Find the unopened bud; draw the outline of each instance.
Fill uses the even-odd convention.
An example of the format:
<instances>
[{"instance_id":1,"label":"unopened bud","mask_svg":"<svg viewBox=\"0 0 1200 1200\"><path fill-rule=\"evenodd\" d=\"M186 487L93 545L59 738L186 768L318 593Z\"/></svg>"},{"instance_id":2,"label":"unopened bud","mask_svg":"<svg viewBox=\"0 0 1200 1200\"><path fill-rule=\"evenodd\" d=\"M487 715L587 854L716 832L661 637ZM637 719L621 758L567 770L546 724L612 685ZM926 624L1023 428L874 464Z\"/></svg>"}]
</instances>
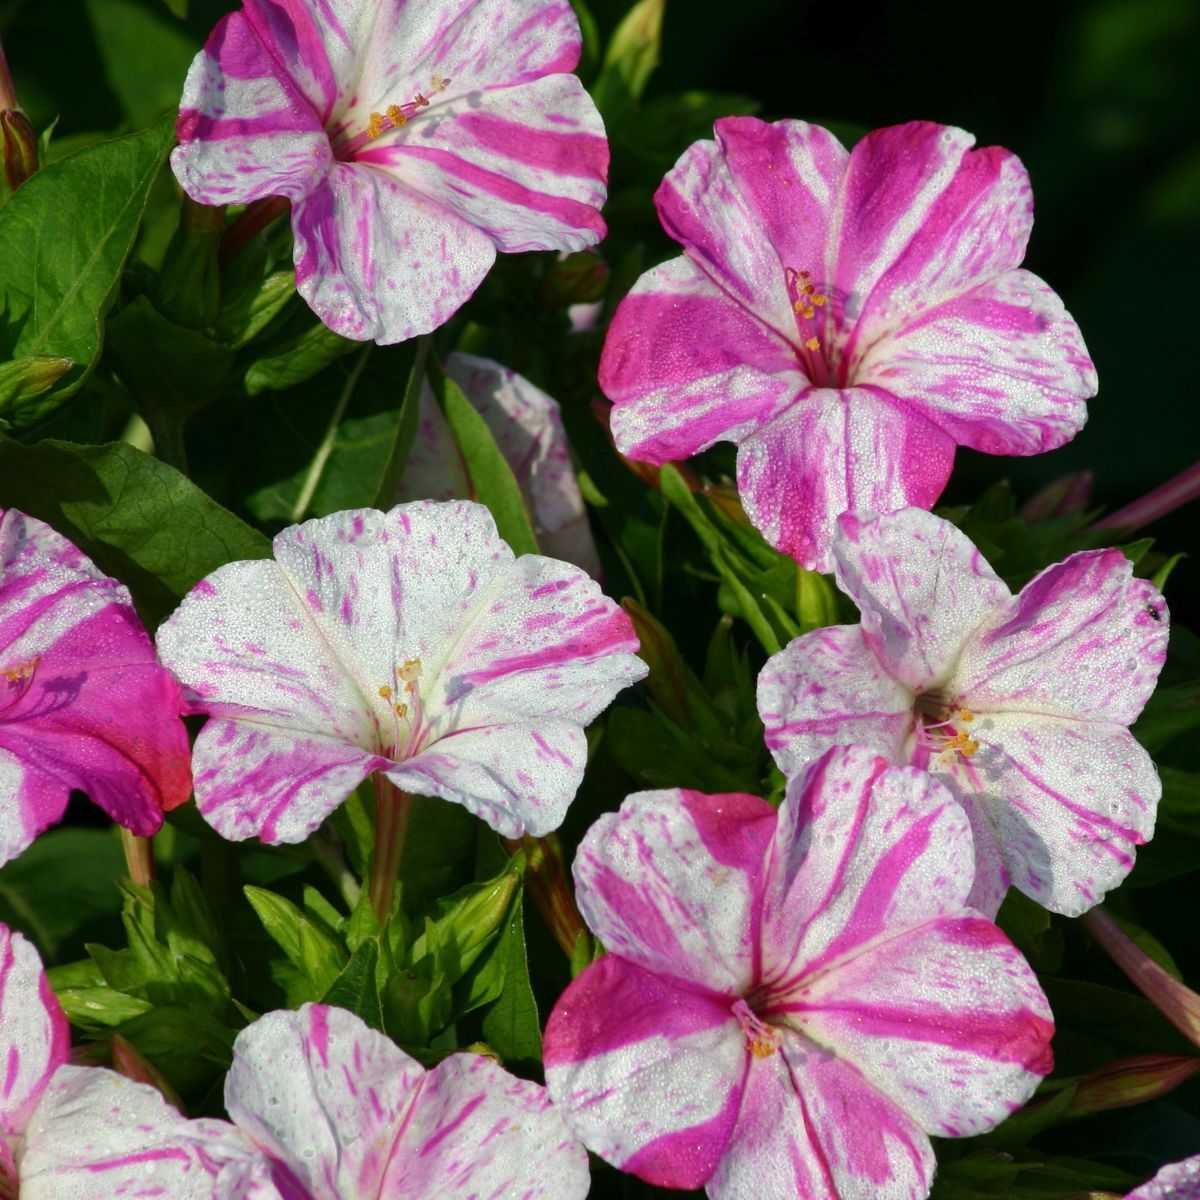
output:
<instances>
[{"instance_id":1,"label":"unopened bud","mask_svg":"<svg viewBox=\"0 0 1200 1200\"><path fill-rule=\"evenodd\" d=\"M37 138L32 126L23 113L14 109L0 110L0 139L3 151L3 174L5 195L12 193L39 168Z\"/></svg>"},{"instance_id":2,"label":"unopened bud","mask_svg":"<svg viewBox=\"0 0 1200 1200\"><path fill-rule=\"evenodd\" d=\"M1200 1058L1163 1054L1148 1054L1124 1059L1107 1065L1084 1076L1077 1085L1068 1113L1072 1116L1081 1116L1140 1104L1161 1098L1192 1077L1200 1068Z\"/></svg>"},{"instance_id":3,"label":"unopened bud","mask_svg":"<svg viewBox=\"0 0 1200 1200\"><path fill-rule=\"evenodd\" d=\"M585 250L563 256L548 270L542 286L542 300L548 306L557 308L583 303L589 303L600 300L606 292L609 284L610 267L595 251Z\"/></svg>"},{"instance_id":4,"label":"unopened bud","mask_svg":"<svg viewBox=\"0 0 1200 1200\"><path fill-rule=\"evenodd\" d=\"M1083 511L1089 503L1094 480L1091 471L1082 471L1063 476L1044 486L1020 507L1019 514L1024 520L1030 522L1075 514Z\"/></svg>"}]
</instances>

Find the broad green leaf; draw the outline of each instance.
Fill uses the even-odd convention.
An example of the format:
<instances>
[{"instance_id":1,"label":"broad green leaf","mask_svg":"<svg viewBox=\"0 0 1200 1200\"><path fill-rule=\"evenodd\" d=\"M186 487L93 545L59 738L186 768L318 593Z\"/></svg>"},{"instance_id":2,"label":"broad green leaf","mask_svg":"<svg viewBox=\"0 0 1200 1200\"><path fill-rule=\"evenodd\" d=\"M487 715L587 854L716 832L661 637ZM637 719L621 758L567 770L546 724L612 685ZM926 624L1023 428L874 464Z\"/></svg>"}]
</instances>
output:
<instances>
[{"instance_id":1,"label":"broad green leaf","mask_svg":"<svg viewBox=\"0 0 1200 1200\"><path fill-rule=\"evenodd\" d=\"M278 315L295 293L294 270L282 270L274 272L223 295L214 332L219 340L236 349L246 345Z\"/></svg>"},{"instance_id":2,"label":"broad green leaf","mask_svg":"<svg viewBox=\"0 0 1200 1200\"><path fill-rule=\"evenodd\" d=\"M439 375L435 382L435 389L470 476L475 498L491 511L500 534L517 555L539 552L519 486L485 421L455 382L447 376Z\"/></svg>"},{"instance_id":3,"label":"broad green leaf","mask_svg":"<svg viewBox=\"0 0 1200 1200\"><path fill-rule=\"evenodd\" d=\"M523 893L518 893L505 931L495 952L495 957L504 963L505 973L503 989L498 999L484 1015L482 1029L485 1040L510 1064L527 1067L540 1062L542 1051L540 1018L530 982L525 939L523 912Z\"/></svg>"},{"instance_id":4,"label":"broad green leaf","mask_svg":"<svg viewBox=\"0 0 1200 1200\"><path fill-rule=\"evenodd\" d=\"M243 890L268 934L295 968L301 972L309 986L304 999L317 1000L327 993L347 965L347 953L340 941L324 922L303 911L286 898L262 888L247 885Z\"/></svg>"},{"instance_id":5,"label":"broad green leaf","mask_svg":"<svg viewBox=\"0 0 1200 1200\"><path fill-rule=\"evenodd\" d=\"M86 1031L95 1033L120 1026L140 1015L152 1010L153 1006L148 1000L140 999L108 986L55 988L56 994L66 1016L72 1024Z\"/></svg>"},{"instance_id":6,"label":"broad green leaf","mask_svg":"<svg viewBox=\"0 0 1200 1200\"><path fill-rule=\"evenodd\" d=\"M384 1025L377 982L378 946L375 941L366 941L355 951L344 968L321 999L321 1003L346 1009L356 1014L374 1029L383 1031Z\"/></svg>"},{"instance_id":7,"label":"broad green leaf","mask_svg":"<svg viewBox=\"0 0 1200 1200\"><path fill-rule=\"evenodd\" d=\"M0 336L0 353L4 358L67 357L77 364L46 394L0 411L5 419L27 423L45 416L77 389L96 360L102 342L102 323L114 297L124 263L133 245L149 191L173 140L173 121L167 116L144 131L85 149L45 167L28 180L0 211L0 308L6 325Z\"/></svg>"},{"instance_id":8,"label":"broad green leaf","mask_svg":"<svg viewBox=\"0 0 1200 1200\"><path fill-rule=\"evenodd\" d=\"M304 381L317 374L339 358L361 347L361 343L344 338L319 322L310 325L301 332L273 345L265 350L264 356L252 362L246 371L245 384L248 394L253 396L265 390L284 390Z\"/></svg>"},{"instance_id":9,"label":"broad green leaf","mask_svg":"<svg viewBox=\"0 0 1200 1200\"><path fill-rule=\"evenodd\" d=\"M119 1031L165 1078L190 1106L204 1099L211 1089L218 1087L232 1061L232 1045L238 1030L225 1026L201 1004L159 1006L123 1024Z\"/></svg>"},{"instance_id":10,"label":"broad green leaf","mask_svg":"<svg viewBox=\"0 0 1200 1200\"><path fill-rule=\"evenodd\" d=\"M1200 725L1200 680L1171 687L1158 689L1151 697L1132 730L1148 753L1155 754L1175 738Z\"/></svg>"},{"instance_id":11,"label":"broad green leaf","mask_svg":"<svg viewBox=\"0 0 1200 1200\"><path fill-rule=\"evenodd\" d=\"M74 542L104 570L130 587L142 616L152 627L175 608L182 596L203 577L228 561L268 557L271 545L266 538L215 502L178 471L122 442L90 447L49 440L27 447L11 440L0 442L0 507L12 507L45 521Z\"/></svg>"}]
</instances>

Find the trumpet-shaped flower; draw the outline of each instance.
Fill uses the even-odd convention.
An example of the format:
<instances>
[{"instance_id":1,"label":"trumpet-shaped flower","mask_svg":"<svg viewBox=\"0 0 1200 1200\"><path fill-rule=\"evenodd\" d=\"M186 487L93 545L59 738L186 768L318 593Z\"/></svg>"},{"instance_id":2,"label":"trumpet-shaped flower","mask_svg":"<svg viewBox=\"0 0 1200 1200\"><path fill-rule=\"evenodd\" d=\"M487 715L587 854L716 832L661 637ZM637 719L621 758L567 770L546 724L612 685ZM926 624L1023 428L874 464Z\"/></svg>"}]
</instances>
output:
<instances>
[{"instance_id":1,"label":"trumpet-shaped flower","mask_svg":"<svg viewBox=\"0 0 1200 1200\"><path fill-rule=\"evenodd\" d=\"M178 685L156 660L153 644L138 619L127 588L101 573L77 548L50 527L15 510L0 510L0 857L1 864L21 853L41 832L62 818L72 788L83 791L119 824L142 836L160 828L163 810L183 803L191 792L187 733L179 717L181 701Z\"/></svg>"},{"instance_id":2,"label":"trumpet-shaped flower","mask_svg":"<svg viewBox=\"0 0 1200 1200\"><path fill-rule=\"evenodd\" d=\"M581 780L587 752L583 729L622 688L645 675L630 620L581 569L541 556L514 557L484 506L465 502L396 505L390 512L351 510L286 529L274 539L274 560L230 563L200 582L158 633L160 653L183 684L190 709L211 716L195 741L195 788L200 811L225 838L301 842L365 777L380 771L401 791L444 798L464 805L505 835L542 834L558 826Z\"/></svg>"},{"instance_id":3,"label":"trumpet-shaped flower","mask_svg":"<svg viewBox=\"0 0 1200 1200\"><path fill-rule=\"evenodd\" d=\"M919 121L869 133L848 153L827 130L801 122L732 117L716 122L716 140L696 142L665 178L656 196L660 220L685 253L645 273L619 307L608 335L600 370L602 388L615 403L611 427L621 452L657 464L698 453L720 440L738 444L737 479L745 511L772 544L812 568L827 572L834 519L845 510L931 506L947 482L957 444L994 454L1034 454L1063 444L1081 428L1096 379L1075 323L1043 281L1019 268L1032 224L1030 183L1019 159L999 148L970 150L974 138L960 130Z\"/></svg>"},{"instance_id":4,"label":"trumpet-shaped flower","mask_svg":"<svg viewBox=\"0 0 1200 1200\"><path fill-rule=\"evenodd\" d=\"M108 1200L120 1196L169 1196L173 1200L277 1200L265 1159L228 1123L214 1120L188 1121L166 1103L154 1088L105 1069L66 1065L69 1047L68 1025L47 981L36 951L23 937L0 924L0 1061L4 1062L4 1085L0 1092L0 1196L34 1200Z\"/></svg>"},{"instance_id":5,"label":"trumpet-shaped flower","mask_svg":"<svg viewBox=\"0 0 1200 1200\"><path fill-rule=\"evenodd\" d=\"M172 166L186 193L204 204L246 203L277 195L291 201L297 288L325 323L343 336L394 343L438 327L473 293L500 251L577 250L596 243L606 230L598 210L605 196L608 149L598 111L572 71L581 53L580 30L569 0L244 0L242 10L222 18L190 69L183 92Z\"/></svg>"},{"instance_id":6,"label":"trumpet-shaped flower","mask_svg":"<svg viewBox=\"0 0 1200 1200\"><path fill-rule=\"evenodd\" d=\"M1200 1200L1200 1155L1164 1166L1152 1179L1128 1194L1127 1200Z\"/></svg>"},{"instance_id":7,"label":"trumpet-shaped flower","mask_svg":"<svg viewBox=\"0 0 1200 1200\"><path fill-rule=\"evenodd\" d=\"M277 1188L284 1200L476 1200L483 1197L520 1197L524 1200L582 1200L590 1186L586 1152L572 1137L541 1086L516 1078L488 1059L472 1054L453 1054L429 1071L347 1010L307 1003L297 1012L275 1012L261 1018L239 1034L225 1088L226 1107L237 1126L270 1159Z\"/></svg>"},{"instance_id":8,"label":"trumpet-shaped flower","mask_svg":"<svg viewBox=\"0 0 1200 1200\"><path fill-rule=\"evenodd\" d=\"M597 822L583 839L574 868L581 911L609 952L572 982L550 1016L545 1037L546 1077L551 1096L575 1134L596 1154L654 1184L683 1188L705 1187L713 1199L796 1196L817 1200L906 1200L927 1195L935 1164L928 1135L969 1136L989 1129L1026 1101L1050 1065L1050 1009L1027 963L994 925L966 906L974 869L970 826L963 811L937 782L910 768L892 768L859 746L833 750L791 783L779 813L757 797L673 791L640 793Z\"/></svg>"},{"instance_id":9,"label":"trumpet-shaped flower","mask_svg":"<svg viewBox=\"0 0 1200 1200\"><path fill-rule=\"evenodd\" d=\"M844 514L834 544L836 580L863 613L859 626L833 626L799 637L770 659L759 678L758 703L770 749L784 773L794 773L835 743L862 742L895 763L909 763L934 773L967 809L974 829L978 867L973 905L994 915L1010 883L1051 910L1076 915L1092 907L1132 869L1136 847L1152 835L1161 786L1152 761L1128 730L1153 690L1165 653L1169 617L1163 598L1149 581L1133 577L1129 561L1117 550L1084 551L1046 569L1014 597L965 535L948 522L914 508L886 516Z\"/></svg>"},{"instance_id":10,"label":"trumpet-shaped flower","mask_svg":"<svg viewBox=\"0 0 1200 1200\"><path fill-rule=\"evenodd\" d=\"M444 359L444 371L460 388L486 422L519 485L531 515L540 548L548 555L576 564L598 579L600 564L571 460L558 403L524 377L491 360L454 352ZM474 489L464 460L429 385L421 390L417 437L406 461L397 500L471 498Z\"/></svg>"}]
</instances>

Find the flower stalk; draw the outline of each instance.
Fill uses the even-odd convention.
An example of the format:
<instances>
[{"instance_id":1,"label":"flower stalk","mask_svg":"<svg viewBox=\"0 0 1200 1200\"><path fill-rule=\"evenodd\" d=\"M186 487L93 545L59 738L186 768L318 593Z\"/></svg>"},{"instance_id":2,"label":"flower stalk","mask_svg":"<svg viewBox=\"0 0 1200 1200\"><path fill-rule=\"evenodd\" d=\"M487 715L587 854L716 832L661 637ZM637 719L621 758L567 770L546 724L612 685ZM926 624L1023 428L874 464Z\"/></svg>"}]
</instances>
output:
<instances>
[{"instance_id":1,"label":"flower stalk","mask_svg":"<svg viewBox=\"0 0 1200 1200\"><path fill-rule=\"evenodd\" d=\"M1200 460L1185 470L1138 499L1092 524L1092 529L1119 529L1127 533L1135 532L1200 497Z\"/></svg>"},{"instance_id":2,"label":"flower stalk","mask_svg":"<svg viewBox=\"0 0 1200 1200\"><path fill-rule=\"evenodd\" d=\"M152 837L142 837L134 834L128 829L121 827L120 832L122 847L130 880L139 886L148 887L157 878L153 854Z\"/></svg>"},{"instance_id":3,"label":"flower stalk","mask_svg":"<svg viewBox=\"0 0 1200 1200\"><path fill-rule=\"evenodd\" d=\"M375 798L375 847L370 869L369 896L374 911L381 925L386 924L391 912L395 888L411 816L412 796L393 785L382 773L374 776Z\"/></svg>"}]
</instances>

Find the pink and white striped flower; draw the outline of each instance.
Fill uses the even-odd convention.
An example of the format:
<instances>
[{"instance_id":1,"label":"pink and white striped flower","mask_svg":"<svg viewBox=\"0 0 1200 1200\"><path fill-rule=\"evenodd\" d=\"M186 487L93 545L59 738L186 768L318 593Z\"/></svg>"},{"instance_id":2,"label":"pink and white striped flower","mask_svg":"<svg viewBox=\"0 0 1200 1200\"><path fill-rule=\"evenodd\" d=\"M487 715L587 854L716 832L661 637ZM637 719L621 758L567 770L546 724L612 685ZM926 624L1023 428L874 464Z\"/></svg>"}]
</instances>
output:
<instances>
[{"instance_id":1,"label":"pink and white striped flower","mask_svg":"<svg viewBox=\"0 0 1200 1200\"><path fill-rule=\"evenodd\" d=\"M103 573L69 541L45 524L14 510L0 510L0 864L20 854L40 833L63 817L72 788L83 791L119 824L144 837L161 827L163 811L185 802L191 791L187 733L179 717L181 701L178 685L156 660L154 646L135 613L128 589Z\"/></svg>"},{"instance_id":2,"label":"pink and white striped flower","mask_svg":"<svg viewBox=\"0 0 1200 1200\"><path fill-rule=\"evenodd\" d=\"M860 742L895 763L909 763L934 773L967 809L973 825L978 865L972 904L990 915L996 912L1010 883L1054 911L1076 916L1093 906L1132 869L1135 850L1152 835L1161 785L1152 761L1128 730L1152 692L1165 656L1169 617L1164 599L1149 581L1134 577L1126 556L1116 549L1080 552L1044 570L1014 597L961 530L916 508L885 516L844 514L833 547L837 583L863 613L860 625L828 627L800 636L768 661L758 681L758 705L774 760L790 775L837 743Z\"/></svg>"},{"instance_id":3,"label":"pink and white striped flower","mask_svg":"<svg viewBox=\"0 0 1200 1200\"><path fill-rule=\"evenodd\" d=\"M1193 1157L1165 1166L1151 1179L1128 1194L1126 1200L1200 1200L1200 1154Z\"/></svg>"},{"instance_id":4,"label":"pink and white striped flower","mask_svg":"<svg viewBox=\"0 0 1200 1200\"><path fill-rule=\"evenodd\" d=\"M581 912L609 952L572 982L550 1016L545 1037L546 1076L551 1097L584 1144L611 1163L661 1187L705 1188L713 1200L753 1196L848 1200L927 1196L935 1164L928 1135L967 1136L987 1130L1025 1102L1050 1066L1051 1019L1046 1000L1025 960L994 925L966 906L975 867L967 816L939 783L910 768L892 768L859 746L833 750L791 783L779 813L757 797L673 791L639 793L596 823L582 841L574 868Z\"/></svg>"},{"instance_id":5,"label":"pink and white striped flower","mask_svg":"<svg viewBox=\"0 0 1200 1200\"><path fill-rule=\"evenodd\" d=\"M380 771L401 791L460 802L506 836L540 835L558 827L582 777L587 754L583 728L625 687L645 675L630 620L582 570L535 554L514 558L485 507L470 502L398 504L386 514L368 509L343 512L288 528L274 539L274 559L227 564L202 581L158 632L160 653L183 684L190 710L211 716L195 741L195 788L200 811L223 836L236 840L256 836L267 842L300 842L366 777Z\"/></svg>"},{"instance_id":6,"label":"pink and white striped flower","mask_svg":"<svg viewBox=\"0 0 1200 1200\"><path fill-rule=\"evenodd\" d=\"M558 403L521 375L489 359L453 352L443 362L444 371L462 390L486 422L517 481L527 505L540 548L547 555L573 563L599 579L601 566L574 471ZM418 432L404 469L397 495L397 500L472 498L474 490L467 467L428 383L421 391Z\"/></svg>"},{"instance_id":7,"label":"pink and white striped flower","mask_svg":"<svg viewBox=\"0 0 1200 1200\"><path fill-rule=\"evenodd\" d=\"M487 1058L467 1053L453 1054L429 1071L353 1014L338 1008L306 1003L298 1012L276 1012L264 1016L239 1034L225 1088L226 1107L235 1124L271 1160L275 1182L284 1200L473 1200L484 1197L520 1197L524 1200L582 1200L589 1188L587 1158L540 1086L515 1077Z\"/></svg>"},{"instance_id":8,"label":"pink and white striped flower","mask_svg":"<svg viewBox=\"0 0 1200 1200\"><path fill-rule=\"evenodd\" d=\"M117 1196L169 1196L173 1200L278 1200L265 1159L227 1122L211 1120L188 1121L169 1105L154 1088L105 1069L67 1065L69 1038L67 1023L47 981L36 951L23 937L0 924L0 1060L5 1063L4 1085L0 1092L0 1196L34 1200L109 1200Z\"/></svg>"},{"instance_id":9,"label":"pink and white striped flower","mask_svg":"<svg viewBox=\"0 0 1200 1200\"><path fill-rule=\"evenodd\" d=\"M580 30L569 0L243 0L243 10L222 18L193 64L184 87L172 166L186 193L206 204L246 203L277 195L291 201L297 288L325 323L346 337L392 343L429 331L446 321L476 289L500 251L579 250L598 242L606 230L598 210L605 198L608 149L599 113L572 71L581 53Z\"/></svg>"},{"instance_id":10,"label":"pink and white striped flower","mask_svg":"<svg viewBox=\"0 0 1200 1200\"><path fill-rule=\"evenodd\" d=\"M994 454L1033 454L1059 447L1080 429L1097 382L1078 330L1057 296L1039 278L1019 269L1032 224L1031 191L1019 159L998 147L970 151L974 138L960 130L922 121L876 130L848 152L824 129L801 122L729 117L715 123L716 140L696 142L665 178L656 196L660 220L685 253L645 273L616 312L602 358L599 381L615 405L611 426L621 452L657 464L697 453L722 440L738 445L737 473L743 506L769 542L812 569L828 571L833 521L844 510L931 506L947 482L957 444Z\"/></svg>"}]
</instances>

